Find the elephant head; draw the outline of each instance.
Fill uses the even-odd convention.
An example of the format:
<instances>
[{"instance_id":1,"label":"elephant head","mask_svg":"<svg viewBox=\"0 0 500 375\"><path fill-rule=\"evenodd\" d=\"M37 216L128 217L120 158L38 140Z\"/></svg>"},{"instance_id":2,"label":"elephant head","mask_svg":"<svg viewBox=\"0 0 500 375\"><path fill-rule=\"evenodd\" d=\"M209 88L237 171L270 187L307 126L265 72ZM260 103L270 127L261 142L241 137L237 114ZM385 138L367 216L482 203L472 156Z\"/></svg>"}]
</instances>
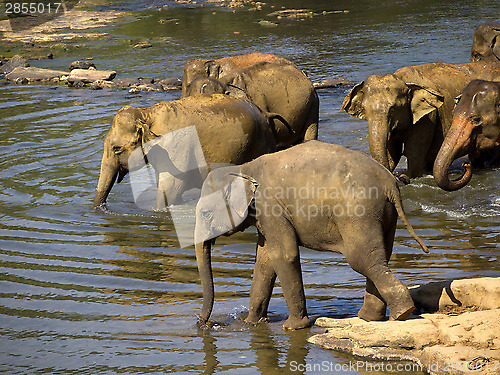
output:
<instances>
[{"instance_id":1,"label":"elephant head","mask_svg":"<svg viewBox=\"0 0 500 375\"><path fill-rule=\"evenodd\" d=\"M94 207L98 207L106 203L106 200L115 182L121 182L124 177L129 171L129 157L133 151L147 142L157 137L149 128L146 121L144 110L130 106L125 106L115 116L112 122L111 128L105 137L103 145L103 154L100 171L100 175L93 203Z\"/></svg>"},{"instance_id":2,"label":"elephant head","mask_svg":"<svg viewBox=\"0 0 500 375\"><path fill-rule=\"evenodd\" d=\"M211 247L217 237L221 235L229 235L242 230L253 224L254 219L253 206L256 191L258 184L253 178L243 175L238 167L233 166L214 169L210 172L203 185L200 199L196 207L195 244L196 256L203 292L203 302L202 311L197 324L202 325L206 323L211 315L214 299L214 289L211 262Z\"/></svg>"},{"instance_id":3,"label":"elephant head","mask_svg":"<svg viewBox=\"0 0 500 375\"><path fill-rule=\"evenodd\" d=\"M474 35L472 48L471 51L471 62L478 62L482 61L489 62L496 62L500 61L500 23L487 23L479 26Z\"/></svg>"},{"instance_id":4,"label":"elephant head","mask_svg":"<svg viewBox=\"0 0 500 375\"><path fill-rule=\"evenodd\" d=\"M455 191L465 186L471 180L472 172L469 162L465 164L466 170L462 176L455 180L450 180L448 174L451 163L459 157L469 154L469 159L473 161L478 152L490 148L498 147L500 140L500 83L480 80L473 80L468 85L457 99L458 103L453 111L453 119L451 127L440 149L434 165L433 174L438 186L447 191Z\"/></svg>"},{"instance_id":5,"label":"elephant head","mask_svg":"<svg viewBox=\"0 0 500 375\"><path fill-rule=\"evenodd\" d=\"M383 75L372 75L366 80L356 85L345 98L341 108L350 114L361 119L368 120L369 124L369 144L372 157L392 172L396 166L402 154L403 144L407 138L408 130L412 124L416 124L421 118L434 112L443 104L444 98L439 92L419 84L408 82L393 74Z\"/></svg>"}]
</instances>

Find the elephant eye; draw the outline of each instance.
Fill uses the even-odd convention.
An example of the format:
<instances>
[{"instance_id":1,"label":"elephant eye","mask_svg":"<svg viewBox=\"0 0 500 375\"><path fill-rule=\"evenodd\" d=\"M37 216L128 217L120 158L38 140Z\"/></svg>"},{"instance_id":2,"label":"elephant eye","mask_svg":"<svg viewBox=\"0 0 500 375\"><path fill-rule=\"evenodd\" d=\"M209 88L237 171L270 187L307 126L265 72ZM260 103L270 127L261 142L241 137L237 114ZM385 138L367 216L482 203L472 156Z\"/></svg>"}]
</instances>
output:
<instances>
[{"instance_id":1,"label":"elephant eye","mask_svg":"<svg viewBox=\"0 0 500 375\"><path fill-rule=\"evenodd\" d=\"M471 122L475 125L480 125L482 122L482 118L479 116L475 116L471 118Z\"/></svg>"},{"instance_id":2,"label":"elephant eye","mask_svg":"<svg viewBox=\"0 0 500 375\"><path fill-rule=\"evenodd\" d=\"M119 154L123 152L123 147L119 146L113 146L113 148L112 148L114 153L117 154Z\"/></svg>"}]
</instances>

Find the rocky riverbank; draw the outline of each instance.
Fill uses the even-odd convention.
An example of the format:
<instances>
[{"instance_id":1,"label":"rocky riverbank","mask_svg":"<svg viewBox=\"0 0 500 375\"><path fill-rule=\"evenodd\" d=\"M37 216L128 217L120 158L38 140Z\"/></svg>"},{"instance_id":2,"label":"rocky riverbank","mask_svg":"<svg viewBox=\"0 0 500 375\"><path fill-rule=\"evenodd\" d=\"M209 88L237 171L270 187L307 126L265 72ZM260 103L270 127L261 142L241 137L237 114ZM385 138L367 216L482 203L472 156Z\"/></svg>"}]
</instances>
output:
<instances>
[{"instance_id":1,"label":"rocky riverbank","mask_svg":"<svg viewBox=\"0 0 500 375\"><path fill-rule=\"evenodd\" d=\"M162 91L180 89L182 82L181 77L159 78L149 78L122 76L118 75L116 71L112 70L98 70L93 62L88 60L75 61L70 64L68 71L57 70L32 67L28 61L21 56L16 55L10 59L4 59L0 58L0 80L4 80L18 84L35 84L39 83L52 84L68 84L68 86L78 88L88 88L96 90L105 88L114 89L126 89L130 92L149 91ZM352 84L352 82L344 78L330 78L313 84L318 89L325 89L334 88L339 86Z\"/></svg>"},{"instance_id":2,"label":"rocky riverbank","mask_svg":"<svg viewBox=\"0 0 500 375\"><path fill-rule=\"evenodd\" d=\"M468 374L472 372L483 375L500 374L500 278L479 278L433 283L409 289L418 310L430 312L414 316L405 321L367 322L357 318L340 319L320 318L315 322L316 326L328 328L325 333L313 336L307 341L328 349L344 351L357 356L379 360L405 360L417 362L430 374Z\"/></svg>"}]
</instances>

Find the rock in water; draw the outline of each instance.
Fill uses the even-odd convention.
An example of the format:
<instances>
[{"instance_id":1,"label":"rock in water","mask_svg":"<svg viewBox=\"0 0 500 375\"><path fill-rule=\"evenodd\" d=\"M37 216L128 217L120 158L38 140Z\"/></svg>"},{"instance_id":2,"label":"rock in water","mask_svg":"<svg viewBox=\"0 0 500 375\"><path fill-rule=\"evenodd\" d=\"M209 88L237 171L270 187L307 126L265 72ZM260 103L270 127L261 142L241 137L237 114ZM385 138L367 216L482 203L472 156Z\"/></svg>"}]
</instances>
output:
<instances>
[{"instance_id":1,"label":"rock in water","mask_svg":"<svg viewBox=\"0 0 500 375\"><path fill-rule=\"evenodd\" d=\"M70 73L68 77L68 82L72 82L81 81L85 83L91 83L100 80L110 81L114 79L116 75L116 71L85 69L73 69Z\"/></svg>"}]
</instances>

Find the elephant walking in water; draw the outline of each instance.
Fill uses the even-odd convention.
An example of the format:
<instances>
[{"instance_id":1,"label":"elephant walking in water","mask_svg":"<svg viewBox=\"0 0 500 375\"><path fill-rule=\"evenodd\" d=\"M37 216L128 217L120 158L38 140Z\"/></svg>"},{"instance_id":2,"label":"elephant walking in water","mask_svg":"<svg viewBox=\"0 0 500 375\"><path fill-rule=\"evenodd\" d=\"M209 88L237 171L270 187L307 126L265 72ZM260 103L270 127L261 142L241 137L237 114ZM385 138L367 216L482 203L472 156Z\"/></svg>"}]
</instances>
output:
<instances>
[{"instance_id":1,"label":"elephant walking in water","mask_svg":"<svg viewBox=\"0 0 500 375\"><path fill-rule=\"evenodd\" d=\"M219 79L232 72L233 70L246 67L259 62L271 62L283 65L290 65L296 67L292 62L276 55L266 53L254 52L252 53L234 56L225 57L218 59L194 59L189 61L185 64L182 85L182 91L181 98L187 97L187 91L194 80L198 78L209 78Z\"/></svg>"},{"instance_id":2,"label":"elephant walking in water","mask_svg":"<svg viewBox=\"0 0 500 375\"><path fill-rule=\"evenodd\" d=\"M286 126L280 126L276 127L277 135L277 146L285 147L310 140L317 139L318 135L319 111L319 100L313 84L305 74L295 66L270 62L259 62L249 66L234 70L220 79L206 78L195 79L186 91L186 95L194 95L200 93L217 93L226 94L236 97L247 97L263 110L281 115L292 129L292 134Z\"/></svg>"},{"instance_id":3,"label":"elephant walking in water","mask_svg":"<svg viewBox=\"0 0 500 375\"><path fill-rule=\"evenodd\" d=\"M489 152L494 155L488 162L494 164L500 162L500 82L495 82L479 80L473 80L464 90L453 112L453 121L450 129L435 160L433 174L438 186L447 191L455 191L465 186L470 180L472 176L471 164L465 163L466 171L462 176L455 180L450 180L448 175L450 165L456 159L468 153L471 162L473 163L484 154Z\"/></svg>"},{"instance_id":4,"label":"elephant walking in water","mask_svg":"<svg viewBox=\"0 0 500 375\"><path fill-rule=\"evenodd\" d=\"M370 76L367 80L356 85L346 97L341 108L356 117L368 120L369 144L372 157L393 172L403 154L407 159L409 177L418 177L423 175L425 171L431 171L437 154L451 125L454 100L473 79L500 80L500 64L471 63L462 65L442 63L431 63L415 66L405 67L392 74Z\"/></svg>"},{"instance_id":5,"label":"elephant walking in water","mask_svg":"<svg viewBox=\"0 0 500 375\"><path fill-rule=\"evenodd\" d=\"M169 197L169 204L177 204L182 198L182 193L194 187L200 187L208 171L190 170L188 166L192 152L174 139L169 143L171 147L161 148L159 144L149 147L158 138L189 127L194 127L206 163L224 163L239 164L250 161L261 155L275 150L276 142L271 127L274 115L264 113L250 101L218 94L216 95L202 95L169 102L162 102L146 108L138 108L130 106L123 107L116 115L104 140L100 175L94 199L94 207L103 206L116 180L120 182L132 167L129 163L130 157L135 152L139 151L139 158L145 162L152 161L158 183L160 182L160 174L167 172L167 178L162 180L163 186L158 189L157 208L161 210L167 203L163 197ZM200 157L192 155L195 159Z\"/></svg>"},{"instance_id":6,"label":"elephant walking in water","mask_svg":"<svg viewBox=\"0 0 500 375\"><path fill-rule=\"evenodd\" d=\"M203 290L203 307L198 323L205 324L210 317L214 299L214 288L210 257L211 247L216 237L225 234L231 234L252 225L257 228L259 236L256 253L256 260L250 293L250 308L246 322L255 323L266 316L276 277L279 278L290 316L284 323L284 329L299 329L310 325L307 313L300 264L299 245L315 250L339 252L345 255L351 267L366 277L365 303L357 315L366 320L385 320L387 305L390 311L390 319L403 320L413 311L414 306L407 287L387 268L392 251L398 215L424 251L428 251L409 223L404 213L397 181L389 171L362 152L350 150L338 145L311 141L281 151L263 156L235 168L220 168L211 172L202 187L202 195L196 208L195 249Z\"/></svg>"}]
</instances>

